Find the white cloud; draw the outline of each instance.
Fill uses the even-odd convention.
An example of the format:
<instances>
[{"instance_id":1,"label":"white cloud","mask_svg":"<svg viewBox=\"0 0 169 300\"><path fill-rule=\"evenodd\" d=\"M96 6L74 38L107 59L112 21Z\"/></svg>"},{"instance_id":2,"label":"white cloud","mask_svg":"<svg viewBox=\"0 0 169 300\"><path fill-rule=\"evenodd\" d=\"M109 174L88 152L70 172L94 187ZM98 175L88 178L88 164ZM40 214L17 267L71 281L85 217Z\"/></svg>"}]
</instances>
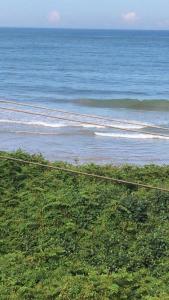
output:
<instances>
[{"instance_id":1,"label":"white cloud","mask_svg":"<svg viewBox=\"0 0 169 300\"><path fill-rule=\"evenodd\" d=\"M48 16L48 21L50 24L57 25L60 21L61 17L59 12L56 10L54 10L50 12Z\"/></svg>"},{"instance_id":2,"label":"white cloud","mask_svg":"<svg viewBox=\"0 0 169 300\"><path fill-rule=\"evenodd\" d=\"M123 13L122 16L123 21L127 22L128 23L133 23L137 21L138 19L137 13L133 11L129 11L131 12Z\"/></svg>"}]
</instances>

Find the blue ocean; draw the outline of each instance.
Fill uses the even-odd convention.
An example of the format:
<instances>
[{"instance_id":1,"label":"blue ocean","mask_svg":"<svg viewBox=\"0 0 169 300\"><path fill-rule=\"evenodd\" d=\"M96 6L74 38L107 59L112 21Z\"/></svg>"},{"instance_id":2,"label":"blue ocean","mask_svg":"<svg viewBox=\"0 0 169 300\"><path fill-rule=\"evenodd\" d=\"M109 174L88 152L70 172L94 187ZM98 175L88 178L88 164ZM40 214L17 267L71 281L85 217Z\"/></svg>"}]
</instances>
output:
<instances>
[{"instance_id":1,"label":"blue ocean","mask_svg":"<svg viewBox=\"0 0 169 300\"><path fill-rule=\"evenodd\" d=\"M55 29L26 29L0 28L0 35L0 150L12 151L19 148L32 153L41 153L50 160L62 160L77 163L87 163L94 162L100 164L104 163L119 164L127 163L144 165L150 163L169 164L169 31L135 31L105 30L77 30ZM32 105L32 107L23 107L19 102ZM88 115L100 116L100 119L94 119ZM30 111L29 115L20 110ZM17 103L9 103L4 101L13 101ZM83 116L72 114L74 113L83 114ZM39 108L43 106L46 110ZM67 115L63 110L69 112Z\"/></svg>"}]
</instances>

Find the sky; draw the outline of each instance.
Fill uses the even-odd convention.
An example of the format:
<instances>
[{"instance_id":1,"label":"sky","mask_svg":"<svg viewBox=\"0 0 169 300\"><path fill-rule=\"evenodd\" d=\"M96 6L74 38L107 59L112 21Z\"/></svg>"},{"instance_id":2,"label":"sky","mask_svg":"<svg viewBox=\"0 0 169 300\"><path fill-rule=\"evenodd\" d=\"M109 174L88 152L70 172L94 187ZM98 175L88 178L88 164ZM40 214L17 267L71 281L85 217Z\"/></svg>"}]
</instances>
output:
<instances>
[{"instance_id":1,"label":"sky","mask_svg":"<svg viewBox=\"0 0 169 300\"><path fill-rule=\"evenodd\" d=\"M0 27L35 27L78 28L126 29L169 29L169 0L0 0Z\"/></svg>"}]
</instances>

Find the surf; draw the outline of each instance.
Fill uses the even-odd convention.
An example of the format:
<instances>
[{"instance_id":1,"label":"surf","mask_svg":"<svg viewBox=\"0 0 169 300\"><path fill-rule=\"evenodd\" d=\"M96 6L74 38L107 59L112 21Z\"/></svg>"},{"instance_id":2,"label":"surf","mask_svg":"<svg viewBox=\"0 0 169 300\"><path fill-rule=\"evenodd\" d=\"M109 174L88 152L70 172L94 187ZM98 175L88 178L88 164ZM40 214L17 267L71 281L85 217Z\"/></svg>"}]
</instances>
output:
<instances>
[{"instance_id":1,"label":"surf","mask_svg":"<svg viewBox=\"0 0 169 300\"><path fill-rule=\"evenodd\" d=\"M144 134L140 133L136 134L132 134L116 133L109 133L99 132L95 132L95 135L103 137L117 138L128 139L136 139L140 140L144 139L142 140L153 139L162 139L169 140L169 137L167 137L159 135Z\"/></svg>"}]
</instances>

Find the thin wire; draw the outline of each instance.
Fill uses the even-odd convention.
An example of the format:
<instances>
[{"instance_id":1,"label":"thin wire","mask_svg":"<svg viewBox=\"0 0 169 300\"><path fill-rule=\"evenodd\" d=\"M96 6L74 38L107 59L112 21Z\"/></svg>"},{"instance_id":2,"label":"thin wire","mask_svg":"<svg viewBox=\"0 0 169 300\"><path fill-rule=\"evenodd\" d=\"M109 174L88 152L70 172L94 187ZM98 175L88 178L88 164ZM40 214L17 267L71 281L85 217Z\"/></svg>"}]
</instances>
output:
<instances>
[{"instance_id":1,"label":"thin wire","mask_svg":"<svg viewBox=\"0 0 169 300\"><path fill-rule=\"evenodd\" d=\"M0 155L0 159L14 161L21 163L26 164L34 165L50 169L62 171L78 175L81 175L95 178L110 181L119 184L130 185L144 188L149 189L161 191L169 193L169 189L162 188L154 186L142 184L143 183L139 183L113 178L106 176L99 175L91 173L81 172L83 171L78 171L66 168L53 166L48 164L44 164L36 162L19 159Z\"/></svg>"},{"instance_id":2,"label":"thin wire","mask_svg":"<svg viewBox=\"0 0 169 300\"><path fill-rule=\"evenodd\" d=\"M125 123L126 124L135 125L152 128L157 129L165 130L169 130L169 128L165 127L158 126L154 125L150 125L139 122L132 122L125 120L120 120L114 119L107 117L105 117L98 115L83 114L75 112L69 112L64 110L58 109L53 109L41 106L39 106L28 104L21 102L12 101L4 100L0 100L1 103L12 104L14 104L18 106L23 106L28 107L45 110L56 112L59 112L70 115L82 116L96 119L100 119L105 121L116 122L121 124Z\"/></svg>"},{"instance_id":3,"label":"thin wire","mask_svg":"<svg viewBox=\"0 0 169 300\"><path fill-rule=\"evenodd\" d=\"M10 108L0 107L0 109L4 110L9 111L17 112L31 115L42 116L54 119L57 119L71 122L83 124L95 126L101 126L105 128L111 128L116 129L122 131L129 131L133 132L146 134L157 137L158 136L162 137L169 138L169 136L167 135L154 133L151 132L138 130L132 129L119 128L119 127L112 125L101 124L90 122L85 121L85 122L78 120L72 120L67 118L54 116L49 115L45 114L32 112L23 110L16 109Z\"/></svg>"}]
</instances>

